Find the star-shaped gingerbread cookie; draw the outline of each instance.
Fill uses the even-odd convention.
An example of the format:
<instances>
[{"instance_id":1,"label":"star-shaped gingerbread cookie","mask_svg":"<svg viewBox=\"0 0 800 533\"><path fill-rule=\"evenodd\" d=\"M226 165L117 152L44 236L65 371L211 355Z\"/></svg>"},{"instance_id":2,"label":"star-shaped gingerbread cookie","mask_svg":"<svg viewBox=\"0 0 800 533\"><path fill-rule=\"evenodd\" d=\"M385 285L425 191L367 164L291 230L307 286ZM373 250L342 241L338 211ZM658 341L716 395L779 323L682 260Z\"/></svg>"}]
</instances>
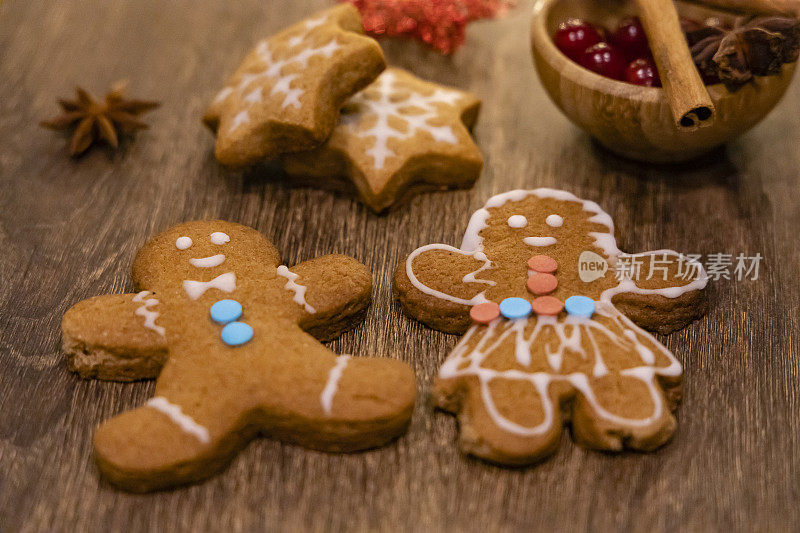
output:
<instances>
[{"instance_id":1,"label":"star-shaped gingerbread cookie","mask_svg":"<svg viewBox=\"0 0 800 533\"><path fill-rule=\"evenodd\" d=\"M345 104L338 124L325 144L310 151L283 155L282 159L287 173L294 179L316 185L350 188L354 186L361 201L377 212L389 207L411 190L468 187L478 178L482 167L482 155L471 137L469 130L476 120L481 102L475 95L422 80L402 69L389 68L380 75L376 81L354 96Z\"/></svg>"},{"instance_id":2,"label":"star-shaped gingerbread cookie","mask_svg":"<svg viewBox=\"0 0 800 533\"><path fill-rule=\"evenodd\" d=\"M238 166L251 164L287 152L308 149L320 144L331 134L339 115L339 109L348 98L374 80L385 67L385 59L378 43L364 34L359 13L351 4L342 4L302 21L259 43L250 53L226 85L216 96L203 119L205 124L217 134L215 155L222 164Z\"/></svg>"}]
</instances>

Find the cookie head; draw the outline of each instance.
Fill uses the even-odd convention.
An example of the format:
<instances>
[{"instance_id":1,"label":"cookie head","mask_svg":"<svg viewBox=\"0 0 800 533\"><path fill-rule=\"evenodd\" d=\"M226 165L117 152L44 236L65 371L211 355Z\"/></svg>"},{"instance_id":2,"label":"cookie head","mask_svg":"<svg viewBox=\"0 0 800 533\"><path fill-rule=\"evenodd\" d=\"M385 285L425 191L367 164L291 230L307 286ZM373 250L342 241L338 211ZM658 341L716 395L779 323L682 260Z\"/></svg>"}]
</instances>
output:
<instances>
[{"instance_id":1,"label":"cookie head","mask_svg":"<svg viewBox=\"0 0 800 533\"><path fill-rule=\"evenodd\" d=\"M184 280L210 280L223 275L221 283L225 281L225 273L273 271L279 263L279 257L276 249L266 238L254 229L235 223L216 220L185 222L168 229L150 240L138 253L133 266L133 278L137 287L153 290L164 290L166 285L182 285ZM240 274L238 286L247 282Z\"/></svg>"},{"instance_id":2,"label":"cookie head","mask_svg":"<svg viewBox=\"0 0 800 533\"><path fill-rule=\"evenodd\" d=\"M602 291L614 285L613 273L589 282L580 279L578 268L582 254L589 252L608 265L614 263L619 253L613 233L613 221L596 203L580 199L569 193L547 189L538 189L530 191L514 191L493 197L485 206L473 215L464 238L461 249L465 251L482 251L493 267L475 276L495 283L485 292L488 300L499 302L506 298L516 297L528 299L547 294L563 300L574 295L582 295L598 300Z\"/></svg>"}]
</instances>

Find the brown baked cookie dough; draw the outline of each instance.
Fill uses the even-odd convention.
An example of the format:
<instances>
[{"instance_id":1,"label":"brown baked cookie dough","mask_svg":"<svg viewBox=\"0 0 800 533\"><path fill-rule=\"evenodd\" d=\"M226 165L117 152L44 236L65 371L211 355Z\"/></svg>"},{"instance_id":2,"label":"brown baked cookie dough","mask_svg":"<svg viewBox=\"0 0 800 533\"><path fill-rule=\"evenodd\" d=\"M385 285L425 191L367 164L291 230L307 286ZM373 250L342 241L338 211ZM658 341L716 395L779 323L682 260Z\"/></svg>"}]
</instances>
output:
<instances>
[{"instance_id":1,"label":"brown baked cookie dough","mask_svg":"<svg viewBox=\"0 0 800 533\"><path fill-rule=\"evenodd\" d=\"M666 333L684 326L704 313L707 276L700 264L668 249L629 256L617 249L612 220L597 204L556 189L516 190L492 197L471 219L460 248L432 243L415 250L397 267L394 292L407 313L433 328L452 333L466 333L440 369L434 388L434 401L441 408L459 415L461 450L491 461L506 464L525 464L545 458L557 449L563 424L570 423L574 440L588 447L603 450L653 450L668 441L677 425L672 413L678 401L682 367L672 353L639 326Z\"/></svg>"},{"instance_id":2,"label":"brown baked cookie dough","mask_svg":"<svg viewBox=\"0 0 800 533\"><path fill-rule=\"evenodd\" d=\"M286 154L282 158L287 173L295 182L316 186L354 190L362 202L378 213L410 194L421 191L471 186L480 175L483 161L481 153L472 139L469 129L476 121L481 101L473 94L423 80L399 68L389 68L380 75L376 81L347 101L337 125L329 139L322 145L310 151Z\"/></svg>"},{"instance_id":3,"label":"brown baked cookie dough","mask_svg":"<svg viewBox=\"0 0 800 533\"><path fill-rule=\"evenodd\" d=\"M100 296L75 305L63 318L64 345L71 367L90 377L125 380L158 375L155 396L143 406L110 419L100 426L94 438L95 457L103 475L116 485L134 491L147 491L200 480L220 471L250 439L259 434L325 451L353 451L382 445L401 434L410 420L416 396L414 375L407 365L397 360L333 354L307 332L324 339L333 338L360 317L370 300L371 276L364 266L347 256L323 256L290 268L280 264L276 248L256 230L233 223L214 220L185 223L168 229L148 242L138 253L132 270L137 294Z\"/></svg>"},{"instance_id":4,"label":"brown baked cookie dough","mask_svg":"<svg viewBox=\"0 0 800 533\"><path fill-rule=\"evenodd\" d=\"M339 116L339 110L346 99L374 80L385 67L385 59L378 43L364 35L359 11L350 4L340 4L298 23L259 43L213 100L203 119L205 123L217 136L215 155L224 165L241 166L272 158L282 153L308 149L320 144L330 135Z\"/></svg>"}]
</instances>

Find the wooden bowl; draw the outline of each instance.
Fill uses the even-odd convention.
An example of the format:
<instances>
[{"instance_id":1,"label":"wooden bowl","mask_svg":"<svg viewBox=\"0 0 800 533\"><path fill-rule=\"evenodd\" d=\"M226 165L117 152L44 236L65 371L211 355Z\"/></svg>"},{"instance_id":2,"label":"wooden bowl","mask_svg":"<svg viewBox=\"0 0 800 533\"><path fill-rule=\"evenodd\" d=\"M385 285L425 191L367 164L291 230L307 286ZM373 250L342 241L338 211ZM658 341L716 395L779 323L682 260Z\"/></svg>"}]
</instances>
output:
<instances>
[{"instance_id":1,"label":"wooden bowl","mask_svg":"<svg viewBox=\"0 0 800 533\"><path fill-rule=\"evenodd\" d=\"M651 162L676 162L688 160L703 154L745 132L761 121L779 101L790 84L797 63L785 64L779 75L756 78L735 92L728 91L722 83L707 87L716 108L716 120L712 125L691 131L679 130L674 122L662 89L642 87L606 78L584 68L561 53L554 44L553 37L559 23L569 18L576 17L612 28L620 18L634 13L633 2L613 0L538 0L534 8L531 36L534 59L541 81L552 100L571 121L594 137L609 150L633 159ZM733 15L678 2L680 14L700 20L713 15L725 20Z\"/></svg>"}]
</instances>

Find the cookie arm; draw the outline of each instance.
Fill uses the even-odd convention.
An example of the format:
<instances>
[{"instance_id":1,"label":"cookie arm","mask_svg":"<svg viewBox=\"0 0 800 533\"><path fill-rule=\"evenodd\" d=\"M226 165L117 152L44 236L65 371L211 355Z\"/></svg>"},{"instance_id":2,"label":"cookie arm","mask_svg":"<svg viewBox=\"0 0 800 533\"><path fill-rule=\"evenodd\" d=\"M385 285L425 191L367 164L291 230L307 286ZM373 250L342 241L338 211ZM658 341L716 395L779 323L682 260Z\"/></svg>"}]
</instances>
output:
<instances>
[{"instance_id":1,"label":"cookie arm","mask_svg":"<svg viewBox=\"0 0 800 533\"><path fill-rule=\"evenodd\" d=\"M315 258L285 270L282 275L287 276L287 289L295 290L295 300L300 308L299 324L306 331L322 341L332 340L361 320L371 300L372 284L372 276L367 267L354 259L343 255L334 254Z\"/></svg>"},{"instance_id":2,"label":"cookie arm","mask_svg":"<svg viewBox=\"0 0 800 533\"><path fill-rule=\"evenodd\" d=\"M471 323L469 313L471 306L487 301L484 292L495 284L494 282L482 279L481 271L491 268L491 262L480 252L466 252L451 246L440 244L431 244L419 248L410 254L397 268L394 280L394 294L407 314L435 329L449 333L464 333Z\"/></svg>"},{"instance_id":3,"label":"cookie arm","mask_svg":"<svg viewBox=\"0 0 800 533\"><path fill-rule=\"evenodd\" d=\"M167 348L163 330L158 323L158 302L147 291L136 294L103 295L79 302L67 311L62 319L62 346L70 370L76 372L83 378L95 378L104 380L125 381L154 378L158 375L167 357Z\"/></svg>"},{"instance_id":4,"label":"cookie arm","mask_svg":"<svg viewBox=\"0 0 800 533\"><path fill-rule=\"evenodd\" d=\"M702 265L697 261L672 250L658 250L622 256L620 261L635 261L635 267L630 269L632 279L624 279L617 288L611 289L611 300L615 307L641 327L662 334L667 334L680 329L702 316L706 308L706 298L704 290L708 277Z\"/></svg>"}]
</instances>

